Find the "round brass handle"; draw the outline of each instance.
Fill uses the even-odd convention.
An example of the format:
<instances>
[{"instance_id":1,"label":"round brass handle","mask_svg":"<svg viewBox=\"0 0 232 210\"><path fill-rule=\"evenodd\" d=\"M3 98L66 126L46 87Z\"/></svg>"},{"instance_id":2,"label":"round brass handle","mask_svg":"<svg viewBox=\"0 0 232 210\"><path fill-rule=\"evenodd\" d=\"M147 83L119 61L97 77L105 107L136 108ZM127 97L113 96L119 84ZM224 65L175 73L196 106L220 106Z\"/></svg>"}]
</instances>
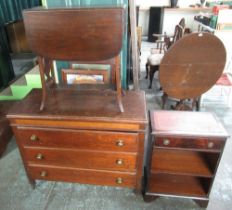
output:
<instances>
[{"instance_id":1,"label":"round brass handle","mask_svg":"<svg viewBox=\"0 0 232 210\"><path fill-rule=\"evenodd\" d=\"M124 146L124 141L122 140L118 140L116 143L117 146L120 147Z\"/></svg>"},{"instance_id":2,"label":"round brass handle","mask_svg":"<svg viewBox=\"0 0 232 210\"><path fill-rule=\"evenodd\" d=\"M167 146L168 145L170 144L170 140L168 139L164 139L163 141L163 145Z\"/></svg>"},{"instance_id":3,"label":"round brass handle","mask_svg":"<svg viewBox=\"0 0 232 210\"><path fill-rule=\"evenodd\" d=\"M47 176L47 172L46 171L42 171L40 174L41 177L46 177Z\"/></svg>"},{"instance_id":4,"label":"round brass handle","mask_svg":"<svg viewBox=\"0 0 232 210\"><path fill-rule=\"evenodd\" d=\"M123 179L119 177L119 178L116 179L116 183L118 184L122 184L123 183Z\"/></svg>"},{"instance_id":5,"label":"round brass handle","mask_svg":"<svg viewBox=\"0 0 232 210\"><path fill-rule=\"evenodd\" d=\"M30 138L31 141L37 141L38 139L38 138L34 133Z\"/></svg>"},{"instance_id":6,"label":"round brass handle","mask_svg":"<svg viewBox=\"0 0 232 210\"><path fill-rule=\"evenodd\" d=\"M117 159L116 162L117 165L122 165L123 164L123 160L121 159Z\"/></svg>"},{"instance_id":7,"label":"round brass handle","mask_svg":"<svg viewBox=\"0 0 232 210\"><path fill-rule=\"evenodd\" d=\"M208 144L208 148L213 148L214 147L214 143L213 142L209 142Z\"/></svg>"},{"instance_id":8,"label":"round brass handle","mask_svg":"<svg viewBox=\"0 0 232 210\"><path fill-rule=\"evenodd\" d=\"M40 153L39 152L36 156L36 157L37 160L41 160L45 157Z\"/></svg>"}]
</instances>

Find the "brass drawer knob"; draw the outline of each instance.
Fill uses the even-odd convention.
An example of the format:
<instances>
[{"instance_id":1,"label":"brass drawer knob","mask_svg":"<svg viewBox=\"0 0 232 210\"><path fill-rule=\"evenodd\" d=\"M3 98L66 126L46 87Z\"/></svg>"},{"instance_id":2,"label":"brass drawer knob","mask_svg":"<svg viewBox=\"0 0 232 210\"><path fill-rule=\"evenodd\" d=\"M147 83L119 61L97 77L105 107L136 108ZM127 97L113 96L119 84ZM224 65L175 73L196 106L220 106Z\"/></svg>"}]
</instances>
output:
<instances>
[{"instance_id":1,"label":"brass drawer knob","mask_svg":"<svg viewBox=\"0 0 232 210\"><path fill-rule=\"evenodd\" d=\"M116 179L116 183L118 184L122 184L123 183L123 179L119 177L119 178Z\"/></svg>"},{"instance_id":2,"label":"brass drawer knob","mask_svg":"<svg viewBox=\"0 0 232 210\"><path fill-rule=\"evenodd\" d=\"M42 171L40 174L41 177L46 177L47 176L47 172L46 171Z\"/></svg>"},{"instance_id":3,"label":"brass drawer knob","mask_svg":"<svg viewBox=\"0 0 232 210\"><path fill-rule=\"evenodd\" d=\"M39 152L36 156L36 157L37 160L41 160L45 157L40 153Z\"/></svg>"},{"instance_id":4,"label":"brass drawer knob","mask_svg":"<svg viewBox=\"0 0 232 210\"><path fill-rule=\"evenodd\" d=\"M168 139L164 139L163 141L163 145L167 146L168 145L170 144L170 140Z\"/></svg>"},{"instance_id":5,"label":"brass drawer knob","mask_svg":"<svg viewBox=\"0 0 232 210\"><path fill-rule=\"evenodd\" d=\"M116 143L117 146L120 147L124 146L124 141L122 140L118 140Z\"/></svg>"},{"instance_id":6,"label":"brass drawer knob","mask_svg":"<svg viewBox=\"0 0 232 210\"><path fill-rule=\"evenodd\" d=\"M31 141L38 141L38 138L34 133L30 138Z\"/></svg>"},{"instance_id":7,"label":"brass drawer knob","mask_svg":"<svg viewBox=\"0 0 232 210\"><path fill-rule=\"evenodd\" d=\"M123 165L123 163L124 163L122 159L117 159L116 162L117 165Z\"/></svg>"},{"instance_id":8,"label":"brass drawer knob","mask_svg":"<svg viewBox=\"0 0 232 210\"><path fill-rule=\"evenodd\" d=\"M214 143L213 142L209 142L208 144L208 148L213 148L214 147Z\"/></svg>"}]
</instances>

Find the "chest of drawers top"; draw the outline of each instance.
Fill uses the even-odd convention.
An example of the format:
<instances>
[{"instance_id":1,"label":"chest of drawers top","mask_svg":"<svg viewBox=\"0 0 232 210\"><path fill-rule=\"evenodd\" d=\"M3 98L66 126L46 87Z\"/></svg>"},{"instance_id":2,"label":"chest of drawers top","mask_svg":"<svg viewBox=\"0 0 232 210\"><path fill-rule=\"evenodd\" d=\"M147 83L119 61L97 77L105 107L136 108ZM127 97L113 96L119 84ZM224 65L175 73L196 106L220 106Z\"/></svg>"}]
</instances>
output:
<instances>
[{"instance_id":1,"label":"chest of drawers top","mask_svg":"<svg viewBox=\"0 0 232 210\"><path fill-rule=\"evenodd\" d=\"M163 136L176 136L189 137L193 136L198 137L206 137L225 138L229 136L222 124L214 114L209 112L192 112L184 111L186 112L175 111L169 112L171 111L155 111L150 113L152 132L156 137Z\"/></svg>"},{"instance_id":2,"label":"chest of drawers top","mask_svg":"<svg viewBox=\"0 0 232 210\"><path fill-rule=\"evenodd\" d=\"M123 98L123 103L125 112L121 113L116 102L115 96L112 92L84 91L72 91L68 90L50 91L51 92L46 101L46 108L42 111L39 110L40 102L42 95L41 90L35 89L22 101L19 102L12 108L7 116L13 126L25 125L36 126L50 127L82 129L107 130L118 131L144 131L147 120L145 96L144 92L140 91L125 91Z\"/></svg>"}]
</instances>

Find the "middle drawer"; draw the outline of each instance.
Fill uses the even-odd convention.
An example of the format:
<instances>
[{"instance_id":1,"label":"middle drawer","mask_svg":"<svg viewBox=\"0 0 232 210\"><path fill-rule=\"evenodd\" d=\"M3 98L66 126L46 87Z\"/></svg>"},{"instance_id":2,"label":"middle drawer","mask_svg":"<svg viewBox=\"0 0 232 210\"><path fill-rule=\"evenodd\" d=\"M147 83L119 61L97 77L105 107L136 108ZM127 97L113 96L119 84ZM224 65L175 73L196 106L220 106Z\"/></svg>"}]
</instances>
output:
<instances>
[{"instance_id":1,"label":"middle drawer","mask_svg":"<svg viewBox=\"0 0 232 210\"><path fill-rule=\"evenodd\" d=\"M53 148L42 148L24 147L24 155L29 164L30 163L44 165L48 165L68 167L79 168L98 169L105 170L128 171L135 171L136 167L136 163L137 155L136 153L125 153L107 152L103 152L84 150L61 149Z\"/></svg>"}]
</instances>

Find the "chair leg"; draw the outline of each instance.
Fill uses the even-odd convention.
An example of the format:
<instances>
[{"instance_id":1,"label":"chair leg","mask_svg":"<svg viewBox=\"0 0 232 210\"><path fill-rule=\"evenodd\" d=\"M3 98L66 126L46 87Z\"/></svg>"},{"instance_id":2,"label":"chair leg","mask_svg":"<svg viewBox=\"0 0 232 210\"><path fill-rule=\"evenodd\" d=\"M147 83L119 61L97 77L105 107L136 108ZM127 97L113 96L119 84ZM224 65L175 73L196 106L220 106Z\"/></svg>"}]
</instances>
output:
<instances>
[{"instance_id":1,"label":"chair leg","mask_svg":"<svg viewBox=\"0 0 232 210\"><path fill-rule=\"evenodd\" d=\"M169 96L165 93L163 93L162 98L162 109L164 109L166 102L166 101L168 97Z\"/></svg>"},{"instance_id":2,"label":"chair leg","mask_svg":"<svg viewBox=\"0 0 232 210\"><path fill-rule=\"evenodd\" d=\"M197 98L196 99L196 111L200 111L201 97L201 96Z\"/></svg>"},{"instance_id":3,"label":"chair leg","mask_svg":"<svg viewBox=\"0 0 232 210\"><path fill-rule=\"evenodd\" d=\"M124 112L124 109L122 101L122 94L121 81L121 77L120 62L120 56L121 55L117 56L116 61L116 85L117 97L117 101L121 112Z\"/></svg>"},{"instance_id":4,"label":"chair leg","mask_svg":"<svg viewBox=\"0 0 232 210\"><path fill-rule=\"evenodd\" d=\"M39 56L38 59L39 68L41 80L42 88L42 98L40 107L40 111L42 111L44 109L46 98L47 92L46 87L45 74L44 69L44 65L43 58Z\"/></svg>"},{"instance_id":5,"label":"chair leg","mask_svg":"<svg viewBox=\"0 0 232 210\"><path fill-rule=\"evenodd\" d=\"M150 65L150 70L149 75L150 79L150 83L148 87L150 90L152 88L152 84L155 72L159 70L159 66L157 65L154 66Z\"/></svg>"},{"instance_id":6,"label":"chair leg","mask_svg":"<svg viewBox=\"0 0 232 210\"><path fill-rule=\"evenodd\" d=\"M155 71L154 66L150 65L150 70L149 75L150 83L148 87L150 90L152 87L152 83Z\"/></svg>"},{"instance_id":7,"label":"chair leg","mask_svg":"<svg viewBox=\"0 0 232 210\"><path fill-rule=\"evenodd\" d=\"M146 70L146 74L145 79L148 79L149 69L149 64L147 62L145 66Z\"/></svg>"}]
</instances>

